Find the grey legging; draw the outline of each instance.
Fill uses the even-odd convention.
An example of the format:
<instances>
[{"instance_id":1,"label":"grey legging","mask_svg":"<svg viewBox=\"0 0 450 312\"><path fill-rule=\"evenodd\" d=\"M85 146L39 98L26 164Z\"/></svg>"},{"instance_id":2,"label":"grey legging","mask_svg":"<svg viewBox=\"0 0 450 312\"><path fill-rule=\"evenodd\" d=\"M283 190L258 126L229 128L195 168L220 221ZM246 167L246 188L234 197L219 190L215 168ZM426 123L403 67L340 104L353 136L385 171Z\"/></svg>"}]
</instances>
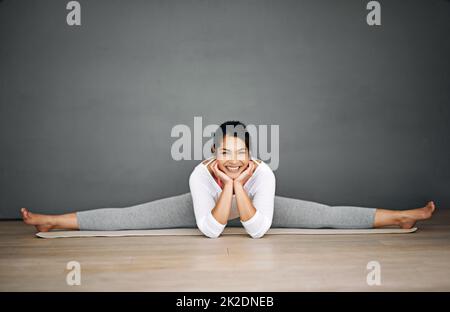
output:
<instances>
[{"instance_id":1,"label":"grey legging","mask_svg":"<svg viewBox=\"0 0 450 312\"><path fill-rule=\"evenodd\" d=\"M103 208L78 212L76 213L80 230L120 230L143 229L186 228L196 227L196 223L191 195L190 193L174 196L124 208ZM370 208L350 206L330 206L314 202L285 197L275 196L272 227L279 228L372 228L373 226L376 208ZM228 221L227 226L237 227L242 226L238 217Z\"/></svg>"}]
</instances>

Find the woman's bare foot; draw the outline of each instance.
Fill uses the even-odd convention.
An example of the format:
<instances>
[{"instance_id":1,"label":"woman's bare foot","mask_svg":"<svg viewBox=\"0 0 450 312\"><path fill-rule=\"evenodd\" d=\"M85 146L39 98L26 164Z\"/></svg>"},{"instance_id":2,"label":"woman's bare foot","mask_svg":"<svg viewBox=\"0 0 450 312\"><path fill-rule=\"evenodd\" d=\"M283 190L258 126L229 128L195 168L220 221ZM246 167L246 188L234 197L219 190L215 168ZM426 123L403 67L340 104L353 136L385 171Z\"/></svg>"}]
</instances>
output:
<instances>
[{"instance_id":1,"label":"woman's bare foot","mask_svg":"<svg viewBox=\"0 0 450 312\"><path fill-rule=\"evenodd\" d=\"M26 224L33 225L34 225L39 232L46 232L50 231L54 227L51 216L47 215L31 213L25 208L21 208L21 212L23 220Z\"/></svg>"},{"instance_id":2,"label":"woman's bare foot","mask_svg":"<svg viewBox=\"0 0 450 312\"><path fill-rule=\"evenodd\" d=\"M425 207L415 209L400 211L399 224L401 228L405 229L409 229L413 227L417 221L421 220L425 220L431 218L436 208L434 202L430 200Z\"/></svg>"}]
</instances>

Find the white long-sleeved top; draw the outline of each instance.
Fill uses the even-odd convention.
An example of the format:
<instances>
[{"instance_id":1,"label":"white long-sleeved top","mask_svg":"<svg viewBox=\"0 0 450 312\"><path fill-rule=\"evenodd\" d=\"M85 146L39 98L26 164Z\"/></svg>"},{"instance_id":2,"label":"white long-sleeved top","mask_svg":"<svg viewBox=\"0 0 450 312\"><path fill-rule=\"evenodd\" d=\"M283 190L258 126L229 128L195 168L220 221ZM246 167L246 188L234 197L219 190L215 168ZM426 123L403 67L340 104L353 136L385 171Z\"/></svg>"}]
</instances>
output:
<instances>
[{"instance_id":1,"label":"white long-sleeved top","mask_svg":"<svg viewBox=\"0 0 450 312\"><path fill-rule=\"evenodd\" d=\"M254 238L260 238L268 231L272 223L274 207L275 187L275 177L273 172L267 164L261 161L256 168L253 174L245 184L244 189L252 201L256 211L253 217L246 221L241 221L242 225L250 236ZM190 176L189 181L190 190L192 197L194 210L197 226L202 233L211 238L217 238L223 231L226 225L219 223L214 217L211 212L214 207L222 191L221 187L216 182L205 164L199 163L194 169ZM235 195L233 195L232 204L228 221L239 216Z\"/></svg>"}]
</instances>

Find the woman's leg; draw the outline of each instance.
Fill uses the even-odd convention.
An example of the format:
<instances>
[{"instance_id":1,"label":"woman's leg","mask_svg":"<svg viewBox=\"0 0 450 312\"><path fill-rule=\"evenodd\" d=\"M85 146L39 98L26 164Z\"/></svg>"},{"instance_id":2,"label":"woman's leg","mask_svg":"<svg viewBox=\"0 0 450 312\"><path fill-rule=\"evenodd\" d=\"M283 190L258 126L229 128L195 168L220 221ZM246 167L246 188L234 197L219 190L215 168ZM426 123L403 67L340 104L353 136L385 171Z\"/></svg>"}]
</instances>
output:
<instances>
[{"instance_id":1,"label":"woman's leg","mask_svg":"<svg viewBox=\"0 0 450 312\"><path fill-rule=\"evenodd\" d=\"M430 202L424 207L416 209L399 211L374 208L351 206L330 206L315 202L279 196L275 196L274 213L272 227L312 228L369 228L386 226L391 225L397 225L403 228L410 228L414 225L416 221L430 218L435 208L433 202Z\"/></svg>"},{"instance_id":2,"label":"woman's leg","mask_svg":"<svg viewBox=\"0 0 450 312\"><path fill-rule=\"evenodd\" d=\"M155 229L185 227L196 227L195 217L193 207L191 194L187 193L180 195L161 199L141 204L123 208L102 208L61 215L48 215L32 214L22 207L22 213L25 223L35 225L39 231L48 231L52 229L68 229L91 230L121 230L144 229Z\"/></svg>"}]
</instances>

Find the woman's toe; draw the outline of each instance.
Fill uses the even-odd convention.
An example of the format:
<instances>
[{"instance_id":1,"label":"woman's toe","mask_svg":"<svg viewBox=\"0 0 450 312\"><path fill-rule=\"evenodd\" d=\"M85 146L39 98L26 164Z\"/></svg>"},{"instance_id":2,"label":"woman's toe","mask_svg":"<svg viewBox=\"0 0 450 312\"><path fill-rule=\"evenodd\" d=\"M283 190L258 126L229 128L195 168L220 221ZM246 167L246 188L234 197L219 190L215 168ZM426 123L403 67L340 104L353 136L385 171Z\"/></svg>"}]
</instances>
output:
<instances>
[{"instance_id":1,"label":"woman's toe","mask_svg":"<svg viewBox=\"0 0 450 312\"><path fill-rule=\"evenodd\" d=\"M431 201L432 210L432 214L435 210L436 208L435 202L434 204L434 201Z\"/></svg>"}]
</instances>

